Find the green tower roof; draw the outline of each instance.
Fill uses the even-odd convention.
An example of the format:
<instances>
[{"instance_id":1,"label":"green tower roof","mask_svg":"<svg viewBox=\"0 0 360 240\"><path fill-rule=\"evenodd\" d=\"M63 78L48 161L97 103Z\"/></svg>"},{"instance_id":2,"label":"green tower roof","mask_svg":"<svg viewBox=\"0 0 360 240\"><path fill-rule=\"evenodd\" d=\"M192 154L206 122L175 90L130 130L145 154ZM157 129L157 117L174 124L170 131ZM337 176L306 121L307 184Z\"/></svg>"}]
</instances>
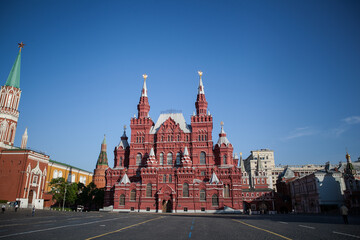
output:
<instances>
[{"instance_id":1,"label":"green tower roof","mask_svg":"<svg viewBox=\"0 0 360 240\"><path fill-rule=\"evenodd\" d=\"M6 82L5 86L11 86L16 88L20 88L20 74L21 56L21 48L20 50L13 66L10 72Z\"/></svg>"}]
</instances>

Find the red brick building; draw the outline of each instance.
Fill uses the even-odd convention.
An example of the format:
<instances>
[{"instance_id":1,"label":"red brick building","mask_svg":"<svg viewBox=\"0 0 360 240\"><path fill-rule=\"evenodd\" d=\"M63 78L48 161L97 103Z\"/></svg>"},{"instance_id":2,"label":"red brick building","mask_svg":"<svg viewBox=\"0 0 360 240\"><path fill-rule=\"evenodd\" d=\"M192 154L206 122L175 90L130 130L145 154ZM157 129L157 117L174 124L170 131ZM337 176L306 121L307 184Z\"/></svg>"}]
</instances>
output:
<instances>
[{"instance_id":1,"label":"red brick building","mask_svg":"<svg viewBox=\"0 0 360 240\"><path fill-rule=\"evenodd\" d=\"M130 145L125 130L119 145L115 149L114 168L106 169L105 206L111 206L116 211L181 212L219 212L228 210L243 211L243 188L250 189L249 185L243 185L241 169L238 159L233 156L233 146L228 140L222 124L218 139L215 146L212 139L213 117L207 109L208 104L205 95L201 72L199 72L200 77L197 98L195 105L196 111L191 118L191 123L187 124L182 114L173 112L162 113L155 123L149 115L150 107L147 94L146 75L144 75L144 82L138 106L138 115L130 119L131 136ZM260 184L269 192L268 185L260 180ZM261 179L260 174L256 177ZM251 190L255 191L252 185Z\"/></svg>"},{"instance_id":2,"label":"red brick building","mask_svg":"<svg viewBox=\"0 0 360 240\"><path fill-rule=\"evenodd\" d=\"M21 51L23 44L19 43L20 50L4 86L1 87L0 94L0 200L13 201L18 201L21 207L37 206L35 208L43 208L44 194L49 156L32 150L26 149L27 139L27 130L25 130L20 148L14 146L14 142L19 114L18 109L21 95L20 84Z\"/></svg>"}]
</instances>

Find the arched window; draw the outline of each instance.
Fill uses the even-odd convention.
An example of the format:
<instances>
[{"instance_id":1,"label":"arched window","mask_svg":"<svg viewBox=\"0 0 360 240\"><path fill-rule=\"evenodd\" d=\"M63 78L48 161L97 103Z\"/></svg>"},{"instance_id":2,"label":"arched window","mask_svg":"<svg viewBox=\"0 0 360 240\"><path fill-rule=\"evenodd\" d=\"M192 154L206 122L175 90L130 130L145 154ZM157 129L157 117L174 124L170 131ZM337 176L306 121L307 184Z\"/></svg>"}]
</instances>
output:
<instances>
[{"instance_id":1,"label":"arched window","mask_svg":"<svg viewBox=\"0 0 360 240\"><path fill-rule=\"evenodd\" d=\"M164 140L164 136L161 136L161 142L165 141Z\"/></svg>"},{"instance_id":2,"label":"arched window","mask_svg":"<svg viewBox=\"0 0 360 240\"><path fill-rule=\"evenodd\" d=\"M148 183L146 189L146 197L152 197L152 184L150 183Z\"/></svg>"},{"instance_id":3,"label":"arched window","mask_svg":"<svg viewBox=\"0 0 360 240\"><path fill-rule=\"evenodd\" d=\"M60 170L58 174L58 177L62 177L62 171Z\"/></svg>"},{"instance_id":4,"label":"arched window","mask_svg":"<svg viewBox=\"0 0 360 240\"><path fill-rule=\"evenodd\" d=\"M201 141L201 135L198 136L198 141Z\"/></svg>"},{"instance_id":5,"label":"arched window","mask_svg":"<svg viewBox=\"0 0 360 240\"><path fill-rule=\"evenodd\" d=\"M218 206L218 196L215 194L213 194L212 197L212 206Z\"/></svg>"},{"instance_id":6,"label":"arched window","mask_svg":"<svg viewBox=\"0 0 360 240\"><path fill-rule=\"evenodd\" d=\"M86 184L86 177L83 177L83 184L87 185Z\"/></svg>"},{"instance_id":7,"label":"arched window","mask_svg":"<svg viewBox=\"0 0 360 240\"><path fill-rule=\"evenodd\" d=\"M71 178L71 182L75 182L76 178L75 180L75 174L72 174Z\"/></svg>"},{"instance_id":8,"label":"arched window","mask_svg":"<svg viewBox=\"0 0 360 240\"><path fill-rule=\"evenodd\" d=\"M56 170L54 170L53 175L54 180L56 178L58 178L58 171Z\"/></svg>"},{"instance_id":9,"label":"arched window","mask_svg":"<svg viewBox=\"0 0 360 240\"><path fill-rule=\"evenodd\" d=\"M167 179L166 175L167 174L163 175L163 183L166 183L166 177Z\"/></svg>"},{"instance_id":10,"label":"arched window","mask_svg":"<svg viewBox=\"0 0 360 240\"><path fill-rule=\"evenodd\" d=\"M204 135L202 135L201 138L202 141L204 141Z\"/></svg>"},{"instance_id":11,"label":"arched window","mask_svg":"<svg viewBox=\"0 0 360 240\"><path fill-rule=\"evenodd\" d=\"M206 193L204 189L203 189L201 190L200 191L200 201L205 201L206 199Z\"/></svg>"},{"instance_id":12,"label":"arched window","mask_svg":"<svg viewBox=\"0 0 360 240\"><path fill-rule=\"evenodd\" d=\"M187 134L186 137L186 141L189 141L189 138Z\"/></svg>"},{"instance_id":13,"label":"arched window","mask_svg":"<svg viewBox=\"0 0 360 240\"><path fill-rule=\"evenodd\" d=\"M230 192L229 185L225 185L224 188L224 197L226 198L230 197Z\"/></svg>"},{"instance_id":14,"label":"arched window","mask_svg":"<svg viewBox=\"0 0 360 240\"><path fill-rule=\"evenodd\" d=\"M131 191L130 196L130 200L133 201L137 200L136 199L136 190L134 189L132 190Z\"/></svg>"},{"instance_id":15,"label":"arched window","mask_svg":"<svg viewBox=\"0 0 360 240\"><path fill-rule=\"evenodd\" d=\"M227 158L225 154L223 157L223 164L227 164Z\"/></svg>"},{"instance_id":16,"label":"arched window","mask_svg":"<svg viewBox=\"0 0 360 240\"><path fill-rule=\"evenodd\" d=\"M120 157L119 160L119 165L122 166L122 157Z\"/></svg>"},{"instance_id":17,"label":"arched window","mask_svg":"<svg viewBox=\"0 0 360 240\"><path fill-rule=\"evenodd\" d=\"M141 153L138 153L136 157L136 165L140 165L142 160L142 156Z\"/></svg>"},{"instance_id":18,"label":"arched window","mask_svg":"<svg viewBox=\"0 0 360 240\"><path fill-rule=\"evenodd\" d=\"M189 197L189 185L186 183L184 183L183 186L183 197Z\"/></svg>"},{"instance_id":19,"label":"arched window","mask_svg":"<svg viewBox=\"0 0 360 240\"><path fill-rule=\"evenodd\" d=\"M180 135L177 136L177 141L180 141Z\"/></svg>"},{"instance_id":20,"label":"arched window","mask_svg":"<svg viewBox=\"0 0 360 240\"><path fill-rule=\"evenodd\" d=\"M169 183L172 183L172 175L170 173L169 178Z\"/></svg>"},{"instance_id":21,"label":"arched window","mask_svg":"<svg viewBox=\"0 0 360 240\"><path fill-rule=\"evenodd\" d=\"M164 163L164 153L160 153L160 165L163 165Z\"/></svg>"},{"instance_id":22,"label":"arched window","mask_svg":"<svg viewBox=\"0 0 360 240\"><path fill-rule=\"evenodd\" d=\"M207 135L204 135L204 138L206 142L207 140Z\"/></svg>"},{"instance_id":23,"label":"arched window","mask_svg":"<svg viewBox=\"0 0 360 240\"><path fill-rule=\"evenodd\" d=\"M124 206L125 204L125 196L126 195L122 194L120 196L119 204L120 206Z\"/></svg>"},{"instance_id":24,"label":"arched window","mask_svg":"<svg viewBox=\"0 0 360 240\"><path fill-rule=\"evenodd\" d=\"M206 156L205 152L201 152L200 155L200 164L206 164Z\"/></svg>"},{"instance_id":25,"label":"arched window","mask_svg":"<svg viewBox=\"0 0 360 240\"><path fill-rule=\"evenodd\" d=\"M179 151L176 155L176 164L179 165L180 165L181 158L181 154Z\"/></svg>"},{"instance_id":26,"label":"arched window","mask_svg":"<svg viewBox=\"0 0 360 240\"><path fill-rule=\"evenodd\" d=\"M168 165L172 165L173 163L173 154L172 153L168 153L167 156L167 163Z\"/></svg>"}]
</instances>

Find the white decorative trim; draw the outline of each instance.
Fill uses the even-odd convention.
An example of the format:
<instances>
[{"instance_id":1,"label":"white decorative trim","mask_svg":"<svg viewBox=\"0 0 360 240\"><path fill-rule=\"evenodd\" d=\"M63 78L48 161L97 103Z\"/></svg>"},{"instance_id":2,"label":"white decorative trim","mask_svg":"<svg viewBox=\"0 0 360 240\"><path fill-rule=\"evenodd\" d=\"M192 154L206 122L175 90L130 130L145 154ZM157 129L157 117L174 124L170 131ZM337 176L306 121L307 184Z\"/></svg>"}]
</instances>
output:
<instances>
[{"instance_id":1,"label":"white decorative trim","mask_svg":"<svg viewBox=\"0 0 360 240\"><path fill-rule=\"evenodd\" d=\"M9 113L5 113L1 112L0 114L0 118L11 120L15 122L19 121L18 120L18 116L15 116Z\"/></svg>"}]
</instances>

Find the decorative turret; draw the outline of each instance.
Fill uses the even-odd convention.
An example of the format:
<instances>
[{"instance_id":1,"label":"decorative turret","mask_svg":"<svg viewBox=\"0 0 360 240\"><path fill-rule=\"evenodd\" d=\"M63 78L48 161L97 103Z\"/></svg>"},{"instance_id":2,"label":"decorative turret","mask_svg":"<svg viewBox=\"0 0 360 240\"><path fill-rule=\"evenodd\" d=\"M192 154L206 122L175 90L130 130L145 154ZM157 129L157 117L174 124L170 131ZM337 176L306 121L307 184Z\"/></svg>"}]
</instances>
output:
<instances>
[{"instance_id":1,"label":"decorative turret","mask_svg":"<svg viewBox=\"0 0 360 240\"><path fill-rule=\"evenodd\" d=\"M352 175L356 174L356 171L352 163L351 158L349 153L347 151L346 155L347 163L345 171L346 173Z\"/></svg>"},{"instance_id":2,"label":"decorative turret","mask_svg":"<svg viewBox=\"0 0 360 240\"><path fill-rule=\"evenodd\" d=\"M157 163L156 158L154 151L154 150L155 149L151 148L149 156L147 160L147 166L150 167L156 166Z\"/></svg>"},{"instance_id":3,"label":"decorative turret","mask_svg":"<svg viewBox=\"0 0 360 240\"><path fill-rule=\"evenodd\" d=\"M125 124L124 127L124 131L122 137L121 135L121 140L118 146L118 147L122 147L123 149L127 149L125 148L129 147L128 138L126 134L126 128L127 128Z\"/></svg>"},{"instance_id":4,"label":"decorative turret","mask_svg":"<svg viewBox=\"0 0 360 240\"><path fill-rule=\"evenodd\" d=\"M243 159L242 158L242 154L240 151L240 160L239 158L241 172L246 173L246 172Z\"/></svg>"},{"instance_id":5,"label":"decorative turret","mask_svg":"<svg viewBox=\"0 0 360 240\"><path fill-rule=\"evenodd\" d=\"M200 71L198 71L199 77L199 84L198 89L197 100L195 104L196 110L196 114L199 116L208 114L207 113L207 108L208 104L206 100L205 95L204 88L202 80L202 74L204 74Z\"/></svg>"},{"instance_id":6,"label":"decorative turret","mask_svg":"<svg viewBox=\"0 0 360 240\"><path fill-rule=\"evenodd\" d=\"M21 149L26 149L28 137L27 132L27 128L26 128L24 133L22 137L21 145Z\"/></svg>"},{"instance_id":7,"label":"decorative turret","mask_svg":"<svg viewBox=\"0 0 360 240\"><path fill-rule=\"evenodd\" d=\"M223 128L224 124L223 122L219 123L221 124L221 131L219 135L219 139L217 143L217 144L220 148L222 144L225 144L227 147L230 143L227 138L226 135L226 134Z\"/></svg>"},{"instance_id":8,"label":"decorative turret","mask_svg":"<svg viewBox=\"0 0 360 240\"><path fill-rule=\"evenodd\" d=\"M24 46L23 42L18 44L20 49L16 59L6 81L5 85L1 87L0 94L0 112L2 113L0 117L0 142L7 145L13 146L19 113L18 108L21 95L20 84L20 77L21 55L21 51Z\"/></svg>"},{"instance_id":9,"label":"decorative turret","mask_svg":"<svg viewBox=\"0 0 360 240\"><path fill-rule=\"evenodd\" d=\"M191 159L189 156L188 149L185 145L184 153L181 161L183 167L191 167L192 164Z\"/></svg>"},{"instance_id":10,"label":"decorative turret","mask_svg":"<svg viewBox=\"0 0 360 240\"><path fill-rule=\"evenodd\" d=\"M216 174L215 175L215 171L213 171L211 178L209 182L211 184L220 184L221 183Z\"/></svg>"},{"instance_id":11,"label":"decorative turret","mask_svg":"<svg viewBox=\"0 0 360 240\"><path fill-rule=\"evenodd\" d=\"M121 180L120 179L120 184L126 184L124 185L129 184L131 183L129 178L126 173L125 173Z\"/></svg>"},{"instance_id":12,"label":"decorative turret","mask_svg":"<svg viewBox=\"0 0 360 240\"><path fill-rule=\"evenodd\" d=\"M141 93L141 95L139 103L137 109L138 107L138 118L148 118L150 109L150 106L148 101L147 92L146 80L148 76L145 74L143 74L144 81L143 86Z\"/></svg>"}]
</instances>

